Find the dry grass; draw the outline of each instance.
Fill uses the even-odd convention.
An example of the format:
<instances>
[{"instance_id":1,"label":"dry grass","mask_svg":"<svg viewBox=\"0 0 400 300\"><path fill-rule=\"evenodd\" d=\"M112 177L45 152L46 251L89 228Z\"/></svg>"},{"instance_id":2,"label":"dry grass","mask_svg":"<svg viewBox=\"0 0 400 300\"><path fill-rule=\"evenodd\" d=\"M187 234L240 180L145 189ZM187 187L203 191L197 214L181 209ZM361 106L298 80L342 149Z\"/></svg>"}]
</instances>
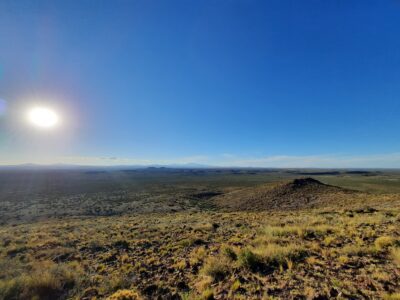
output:
<instances>
[{"instance_id":1,"label":"dry grass","mask_svg":"<svg viewBox=\"0 0 400 300\"><path fill-rule=\"evenodd\" d=\"M29 274L24 274L12 279L0 281L0 298L5 299L14 299L18 298L25 299L54 299L63 297L66 294L73 289L78 282L79 275L76 270L66 265L56 265L50 262L46 262L36 266L34 266L34 270Z\"/></svg>"},{"instance_id":2,"label":"dry grass","mask_svg":"<svg viewBox=\"0 0 400 300\"><path fill-rule=\"evenodd\" d=\"M116 292L106 299L109 300L139 300L143 299L137 294L139 293L129 290L120 290Z\"/></svg>"},{"instance_id":3,"label":"dry grass","mask_svg":"<svg viewBox=\"0 0 400 300\"><path fill-rule=\"evenodd\" d=\"M191 252L189 259L191 265L195 265L201 263L205 258L207 253L205 247L203 246L196 248Z\"/></svg>"},{"instance_id":4,"label":"dry grass","mask_svg":"<svg viewBox=\"0 0 400 300\"><path fill-rule=\"evenodd\" d=\"M394 244L396 240L394 237L388 236L381 236L376 239L374 243L377 249L380 250L384 249Z\"/></svg>"},{"instance_id":5,"label":"dry grass","mask_svg":"<svg viewBox=\"0 0 400 300\"><path fill-rule=\"evenodd\" d=\"M383 299L386 300L400 300L400 293L395 293L393 294L387 294L383 296Z\"/></svg>"},{"instance_id":6,"label":"dry grass","mask_svg":"<svg viewBox=\"0 0 400 300\"><path fill-rule=\"evenodd\" d=\"M298 261L306 257L307 252L304 247L294 244L290 244L283 246L276 244L269 244L264 247L259 247L252 250L255 254L255 255L260 257L263 263L269 266L277 266L286 264L288 260Z\"/></svg>"},{"instance_id":7,"label":"dry grass","mask_svg":"<svg viewBox=\"0 0 400 300\"><path fill-rule=\"evenodd\" d=\"M66 219L25 224L0 228L0 243L3 247L0 251L0 299L29 298L53 299L62 298L92 298L103 299L108 297L135 293L144 299L180 297L184 299L206 299L207 297L237 299L257 298L262 290L265 298L290 299L294 295L300 297L331 297L331 293L339 293L351 299L366 295L370 298L381 298L387 294L396 295L400 290L398 270L399 257L397 240L400 235L398 221L384 211L365 216L361 213L353 212L351 217L344 211L322 212L317 210L285 213L242 212L228 213L213 212L199 213L184 213ZM204 224L214 224L212 230L204 228Z\"/></svg>"},{"instance_id":8,"label":"dry grass","mask_svg":"<svg viewBox=\"0 0 400 300\"><path fill-rule=\"evenodd\" d=\"M228 261L226 257L220 256L218 257L211 257L206 260L204 265L202 269L203 274L211 277L213 281L220 281L224 279L230 271L231 270L230 266L230 262Z\"/></svg>"},{"instance_id":9,"label":"dry grass","mask_svg":"<svg viewBox=\"0 0 400 300\"><path fill-rule=\"evenodd\" d=\"M341 255L352 256L356 256L360 257L366 255L372 255L377 254L377 250L375 247L371 246L362 246L350 244L351 245L347 245L340 250L339 253L343 254Z\"/></svg>"},{"instance_id":10,"label":"dry grass","mask_svg":"<svg viewBox=\"0 0 400 300\"><path fill-rule=\"evenodd\" d=\"M399 267L400 267L400 248L398 247L391 249L391 256L395 264Z\"/></svg>"}]
</instances>

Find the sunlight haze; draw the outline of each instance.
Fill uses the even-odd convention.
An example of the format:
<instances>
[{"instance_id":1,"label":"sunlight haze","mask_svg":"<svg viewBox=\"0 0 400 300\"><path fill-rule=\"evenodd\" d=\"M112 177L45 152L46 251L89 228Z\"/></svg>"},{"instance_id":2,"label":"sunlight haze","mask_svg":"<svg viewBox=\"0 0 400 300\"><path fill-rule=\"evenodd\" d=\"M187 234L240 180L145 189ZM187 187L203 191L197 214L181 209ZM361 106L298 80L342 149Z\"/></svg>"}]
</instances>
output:
<instances>
[{"instance_id":1,"label":"sunlight haze","mask_svg":"<svg viewBox=\"0 0 400 300\"><path fill-rule=\"evenodd\" d=\"M0 0L0 300L315 300L366 299L400 300L400 0L393 0Z\"/></svg>"},{"instance_id":2,"label":"sunlight haze","mask_svg":"<svg viewBox=\"0 0 400 300\"><path fill-rule=\"evenodd\" d=\"M104 164L126 164L191 163L222 166L298 166L399 167L400 91L398 80L400 66L399 5L396 1L354 2L336 1L116 1L83 1L79 5L73 1L7 1L0 2L0 54L0 88L1 164L46 163L103 164L99 158L115 157L119 160L104 160ZM44 107L54 107L62 120L62 129L48 113L33 122L38 130L47 126L47 142L44 133L30 136L31 127L18 123L32 104L29 99L45 99ZM44 152L40 145L44 143L55 145Z\"/></svg>"}]
</instances>

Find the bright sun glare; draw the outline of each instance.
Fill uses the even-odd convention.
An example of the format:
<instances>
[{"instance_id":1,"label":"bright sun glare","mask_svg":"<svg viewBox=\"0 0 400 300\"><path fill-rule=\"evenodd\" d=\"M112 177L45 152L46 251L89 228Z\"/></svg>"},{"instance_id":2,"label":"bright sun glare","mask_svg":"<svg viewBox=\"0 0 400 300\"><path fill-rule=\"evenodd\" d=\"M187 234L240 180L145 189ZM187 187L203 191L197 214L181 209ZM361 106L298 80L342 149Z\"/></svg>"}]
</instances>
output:
<instances>
[{"instance_id":1,"label":"bright sun glare","mask_svg":"<svg viewBox=\"0 0 400 300\"><path fill-rule=\"evenodd\" d=\"M31 109L28 113L28 118L31 123L36 126L42 128L46 129L55 127L58 123L59 121L59 117L55 111L51 109L43 107L38 107Z\"/></svg>"}]
</instances>

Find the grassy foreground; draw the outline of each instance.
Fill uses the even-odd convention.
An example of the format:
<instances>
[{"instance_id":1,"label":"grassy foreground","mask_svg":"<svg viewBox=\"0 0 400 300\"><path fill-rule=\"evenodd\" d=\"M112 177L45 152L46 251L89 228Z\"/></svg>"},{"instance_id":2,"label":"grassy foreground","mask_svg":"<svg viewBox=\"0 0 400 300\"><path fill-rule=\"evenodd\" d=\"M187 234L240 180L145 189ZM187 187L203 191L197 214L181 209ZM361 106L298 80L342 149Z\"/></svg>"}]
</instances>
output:
<instances>
[{"instance_id":1,"label":"grassy foreground","mask_svg":"<svg viewBox=\"0 0 400 300\"><path fill-rule=\"evenodd\" d=\"M53 299L62 298L85 299L210 299L381 299L400 299L400 210L377 210L365 208L351 211L318 210L275 213L239 212L226 213L212 212L176 213L84 218L67 218L61 221L42 221L31 224L7 225L0 228L1 251L0 266L1 274L0 299Z\"/></svg>"},{"instance_id":2,"label":"grassy foreground","mask_svg":"<svg viewBox=\"0 0 400 300\"><path fill-rule=\"evenodd\" d=\"M151 168L143 170L122 170L0 171L0 300L107 299L119 300L142 299L370 299L400 299L400 172L376 170L364 171L338 170L246 170L158 169ZM303 178L312 176L322 182Z\"/></svg>"}]
</instances>

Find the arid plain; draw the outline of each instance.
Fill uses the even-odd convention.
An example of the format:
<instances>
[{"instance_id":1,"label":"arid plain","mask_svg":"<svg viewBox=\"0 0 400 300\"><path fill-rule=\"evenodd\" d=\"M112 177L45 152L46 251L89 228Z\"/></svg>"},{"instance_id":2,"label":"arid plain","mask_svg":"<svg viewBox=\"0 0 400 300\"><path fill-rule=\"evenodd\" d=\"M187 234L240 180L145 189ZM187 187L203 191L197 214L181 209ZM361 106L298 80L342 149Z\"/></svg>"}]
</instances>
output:
<instances>
[{"instance_id":1,"label":"arid plain","mask_svg":"<svg viewBox=\"0 0 400 300\"><path fill-rule=\"evenodd\" d=\"M60 169L27 169L0 170L0 299L268 299L400 299L400 172L393 170L206 169L147 168L143 169Z\"/></svg>"}]
</instances>

